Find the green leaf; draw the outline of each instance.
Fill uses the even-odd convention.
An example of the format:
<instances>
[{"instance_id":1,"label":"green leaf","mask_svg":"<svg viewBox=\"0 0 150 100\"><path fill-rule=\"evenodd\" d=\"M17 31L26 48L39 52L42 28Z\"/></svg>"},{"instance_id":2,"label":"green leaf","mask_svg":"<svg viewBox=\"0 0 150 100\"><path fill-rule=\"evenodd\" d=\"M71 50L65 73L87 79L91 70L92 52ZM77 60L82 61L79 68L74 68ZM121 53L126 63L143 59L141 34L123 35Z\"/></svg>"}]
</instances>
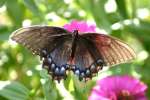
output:
<instances>
[{"instance_id":1,"label":"green leaf","mask_svg":"<svg viewBox=\"0 0 150 100\"><path fill-rule=\"evenodd\" d=\"M46 100L56 100L57 98L57 92L55 87L53 83L55 83L51 81L51 78L50 80L47 73L46 75L47 71L46 70L42 70L40 73L41 77L42 77L41 81L43 89L44 95Z\"/></svg>"},{"instance_id":2,"label":"green leaf","mask_svg":"<svg viewBox=\"0 0 150 100\"><path fill-rule=\"evenodd\" d=\"M126 4L125 0L115 0L118 8L118 10L121 16L125 19L129 18L128 17L127 8L126 10L126 6L127 2Z\"/></svg>"},{"instance_id":3,"label":"green leaf","mask_svg":"<svg viewBox=\"0 0 150 100\"><path fill-rule=\"evenodd\" d=\"M5 3L6 0L0 0L0 7L2 7Z\"/></svg>"},{"instance_id":4,"label":"green leaf","mask_svg":"<svg viewBox=\"0 0 150 100\"><path fill-rule=\"evenodd\" d=\"M10 34L8 34L8 27L6 26L0 26L0 41L4 41L7 40Z\"/></svg>"},{"instance_id":5,"label":"green leaf","mask_svg":"<svg viewBox=\"0 0 150 100\"><path fill-rule=\"evenodd\" d=\"M14 26L21 26L24 14L24 10L22 4L21 4L16 0L7 0L6 3L7 8L7 12L9 16L14 24Z\"/></svg>"},{"instance_id":6,"label":"green leaf","mask_svg":"<svg viewBox=\"0 0 150 100\"><path fill-rule=\"evenodd\" d=\"M107 15L104 9L104 5L106 2L106 0L90 0L89 5L90 3L91 13L92 13L97 25L98 26L106 30L108 33L111 32L110 23L107 17Z\"/></svg>"},{"instance_id":7,"label":"green leaf","mask_svg":"<svg viewBox=\"0 0 150 100\"><path fill-rule=\"evenodd\" d=\"M40 15L40 11L38 7L34 1L35 0L23 0L24 3L27 8L33 12L31 13L35 13L34 14L39 16L37 17L41 17L38 15Z\"/></svg>"},{"instance_id":8,"label":"green leaf","mask_svg":"<svg viewBox=\"0 0 150 100\"><path fill-rule=\"evenodd\" d=\"M88 85L88 81L87 83L83 81L79 81L78 77L74 76L73 79L74 87L74 91L72 93L76 99L77 100L87 100L88 94L89 96L88 91L88 87L89 89Z\"/></svg>"},{"instance_id":9,"label":"green leaf","mask_svg":"<svg viewBox=\"0 0 150 100\"><path fill-rule=\"evenodd\" d=\"M134 34L141 40L142 39L144 41L149 41L150 43L150 37L149 36L150 30L149 26L150 28L150 23L148 24L147 22L147 24L142 22L141 25L137 26L133 24L132 24L125 26L126 30L133 33Z\"/></svg>"},{"instance_id":10,"label":"green leaf","mask_svg":"<svg viewBox=\"0 0 150 100\"><path fill-rule=\"evenodd\" d=\"M64 81L64 85L67 90L70 91L69 86L70 88L70 84L72 80L72 75L70 74L66 77L68 78ZM71 90L72 90L72 89L71 88Z\"/></svg>"},{"instance_id":11,"label":"green leaf","mask_svg":"<svg viewBox=\"0 0 150 100\"><path fill-rule=\"evenodd\" d=\"M0 81L0 88L1 86L0 91L0 95L10 100L26 100L29 96L29 91L26 87L21 84L17 82L5 81Z\"/></svg>"},{"instance_id":12,"label":"green leaf","mask_svg":"<svg viewBox=\"0 0 150 100\"><path fill-rule=\"evenodd\" d=\"M140 40L141 43L143 43L144 48L148 50L149 52L150 48L150 36L149 35L150 31L150 27L149 29L150 25L150 22L140 21L139 23L141 24L137 25L131 24L125 26L125 30L130 32L134 34L138 40Z\"/></svg>"}]
</instances>

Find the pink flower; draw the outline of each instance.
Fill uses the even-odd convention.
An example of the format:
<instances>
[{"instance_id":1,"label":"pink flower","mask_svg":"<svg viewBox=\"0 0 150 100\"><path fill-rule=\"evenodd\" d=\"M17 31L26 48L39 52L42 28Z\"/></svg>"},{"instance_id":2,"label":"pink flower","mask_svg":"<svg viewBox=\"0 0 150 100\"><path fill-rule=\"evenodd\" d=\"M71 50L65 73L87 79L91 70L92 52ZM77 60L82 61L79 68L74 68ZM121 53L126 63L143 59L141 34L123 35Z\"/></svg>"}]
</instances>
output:
<instances>
[{"instance_id":1,"label":"pink flower","mask_svg":"<svg viewBox=\"0 0 150 100\"><path fill-rule=\"evenodd\" d=\"M82 21L77 21L75 20L73 21L69 24L65 24L63 27L67 30L71 32L75 31L73 30L78 30L80 33L85 32L95 32L95 30L96 26L94 25L88 25L86 22Z\"/></svg>"},{"instance_id":2,"label":"pink flower","mask_svg":"<svg viewBox=\"0 0 150 100\"><path fill-rule=\"evenodd\" d=\"M98 81L97 80L97 85L93 88L92 92L89 98L89 100L147 100L146 95L145 97L145 92L147 88L147 86L143 83L139 81L140 80L134 78L130 76L109 76L107 77L102 79Z\"/></svg>"}]
</instances>

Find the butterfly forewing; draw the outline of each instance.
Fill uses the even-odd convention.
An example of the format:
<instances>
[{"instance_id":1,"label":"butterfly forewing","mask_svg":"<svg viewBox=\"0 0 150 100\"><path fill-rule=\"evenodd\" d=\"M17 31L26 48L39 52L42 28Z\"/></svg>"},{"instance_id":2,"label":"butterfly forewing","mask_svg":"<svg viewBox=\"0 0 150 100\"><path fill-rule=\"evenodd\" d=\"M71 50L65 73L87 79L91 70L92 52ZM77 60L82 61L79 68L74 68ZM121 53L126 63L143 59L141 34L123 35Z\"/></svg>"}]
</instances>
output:
<instances>
[{"instance_id":1,"label":"butterfly forewing","mask_svg":"<svg viewBox=\"0 0 150 100\"><path fill-rule=\"evenodd\" d=\"M33 27L22 28L16 31L12 34L11 39L23 45L28 48L34 53L39 55L41 54L41 50L45 48L50 52L51 52L52 48L53 50L56 44L58 42L53 40L55 40L55 38L63 36L65 37L66 36L71 36L71 34L69 32L62 28L57 27L43 26L31 26Z\"/></svg>"},{"instance_id":2,"label":"butterfly forewing","mask_svg":"<svg viewBox=\"0 0 150 100\"><path fill-rule=\"evenodd\" d=\"M93 33L86 33L88 34L84 34L83 37L87 38L89 40L93 41L96 46L96 48L102 56L103 59L107 66L108 65L113 65L121 63L124 63L133 59L136 57L135 53L131 47L130 47L125 43L119 40L109 36L103 34Z\"/></svg>"}]
</instances>

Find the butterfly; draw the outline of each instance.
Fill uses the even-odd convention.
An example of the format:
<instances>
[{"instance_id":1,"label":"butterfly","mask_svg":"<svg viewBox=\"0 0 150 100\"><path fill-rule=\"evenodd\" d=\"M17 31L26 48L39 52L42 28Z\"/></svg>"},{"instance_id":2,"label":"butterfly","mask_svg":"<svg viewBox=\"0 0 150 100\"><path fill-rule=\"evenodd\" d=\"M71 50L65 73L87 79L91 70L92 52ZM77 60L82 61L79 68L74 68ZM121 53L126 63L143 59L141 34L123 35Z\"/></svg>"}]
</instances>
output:
<instances>
[{"instance_id":1,"label":"butterfly","mask_svg":"<svg viewBox=\"0 0 150 100\"><path fill-rule=\"evenodd\" d=\"M38 55L42 58L43 62L42 67L43 65L43 68L47 69L49 74L52 76L52 79L60 81L62 79L66 79L68 74L69 73L66 72L71 71L80 78L78 79L81 80L88 80L92 78L100 69L101 71L104 66L110 66L130 61L136 57L136 55L133 49L128 45L120 40L110 36L98 33L81 33L77 30L70 32L64 28L51 26L30 26L32 27L21 28L12 33L11 38L13 40L21 44L27 48L32 51L33 54Z\"/></svg>"}]
</instances>

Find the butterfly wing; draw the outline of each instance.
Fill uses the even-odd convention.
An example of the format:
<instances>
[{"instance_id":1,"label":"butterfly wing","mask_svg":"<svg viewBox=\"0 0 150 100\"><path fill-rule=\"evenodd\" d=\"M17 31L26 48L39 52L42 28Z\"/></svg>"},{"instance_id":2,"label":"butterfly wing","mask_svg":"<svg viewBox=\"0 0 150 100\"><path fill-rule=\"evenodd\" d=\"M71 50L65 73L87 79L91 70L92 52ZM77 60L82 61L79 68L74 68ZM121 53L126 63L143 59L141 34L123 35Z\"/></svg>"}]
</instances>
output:
<instances>
[{"instance_id":1,"label":"butterfly wing","mask_svg":"<svg viewBox=\"0 0 150 100\"><path fill-rule=\"evenodd\" d=\"M72 37L71 33L62 28L57 27L43 26L31 26L33 27L22 28L16 31L12 34L11 39L25 46L26 47L34 53L44 58L43 61L43 67L47 69L48 69L48 71L52 76L53 79L55 79L59 81L63 78L66 78L66 70L67 70L66 66L63 67L64 64L65 66L69 60L71 52Z\"/></svg>"},{"instance_id":2,"label":"butterfly wing","mask_svg":"<svg viewBox=\"0 0 150 100\"><path fill-rule=\"evenodd\" d=\"M72 43L72 39L71 38L69 39L64 39L64 37L63 37L61 38L60 38L57 44L57 46L50 54L53 60L55 61L56 65L64 65L68 63L69 61L72 50L71 51Z\"/></svg>"},{"instance_id":3,"label":"butterfly wing","mask_svg":"<svg viewBox=\"0 0 150 100\"><path fill-rule=\"evenodd\" d=\"M96 45L96 49L98 50L102 57L106 65L113 65L127 62L135 58L136 56L135 52L134 51L130 46L118 39L102 34L94 33L87 34L89 33L85 34L84 33L83 37L89 40L94 41L92 42Z\"/></svg>"},{"instance_id":4,"label":"butterfly wing","mask_svg":"<svg viewBox=\"0 0 150 100\"><path fill-rule=\"evenodd\" d=\"M28 27L19 29L14 32L13 33L11 37L11 39L23 45L29 49L34 53L38 55L41 55L42 50L45 49L49 52L50 52L54 49L57 44L58 39L62 36L64 36L66 38L70 37L71 35L69 32L63 29L58 27L42 26L31 26L33 27Z\"/></svg>"},{"instance_id":5,"label":"butterfly wing","mask_svg":"<svg viewBox=\"0 0 150 100\"><path fill-rule=\"evenodd\" d=\"M77 45L75 49L77 49L75 51L74 60L73 58L74 63L80 70L84 70L84 69L89 67L93 62L94 60L91 54L88 50L86 46L83 42L82 40L81 42L80 38L77 42L76 40Z\"/></svg>"}]
</instances>

